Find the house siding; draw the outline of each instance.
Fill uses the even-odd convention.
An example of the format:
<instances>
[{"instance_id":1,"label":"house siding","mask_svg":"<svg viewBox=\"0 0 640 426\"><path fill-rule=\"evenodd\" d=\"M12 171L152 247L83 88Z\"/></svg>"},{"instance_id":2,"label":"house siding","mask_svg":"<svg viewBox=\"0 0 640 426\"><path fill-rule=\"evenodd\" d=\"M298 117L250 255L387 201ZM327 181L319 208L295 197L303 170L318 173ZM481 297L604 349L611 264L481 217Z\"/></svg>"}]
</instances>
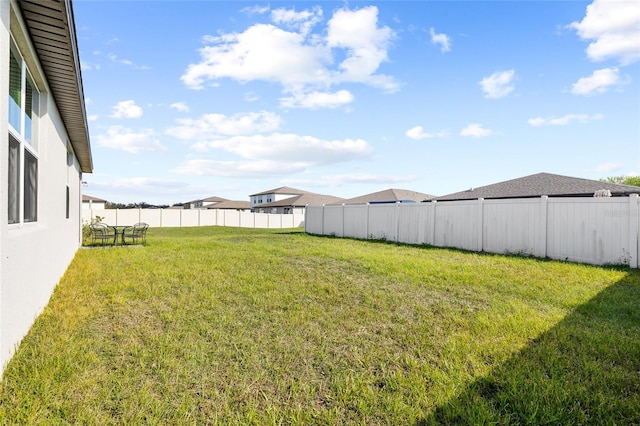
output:
<instances>
[{"instance_id":1,"label":"house siding","mask_svg":"<svg viewBox=\"0 0 640 426\"><path fill-rule=\"evenodd\" d=\"M37 222L10 225L7 218L8 148L0 148L0 235L0 370L4 368L17 347L47 303L55 287L73 258L81 243L81 185L82 175L79 162L75 157L72 165L67 165L68 137L57 107L45 81L44 87L39 87L41 94L37 136L38 144L37 149L38 159ZM14 33L18 46L25 58L39 64L28 38L28 31L24 27L16 1L0 1L1 35L0 40L0 57L2 61L0 68L0 129L6 142L8 131L8 96L10 33ZM37 65L31 72L35 80L46 79ZM67 185L69 189L69 206L67 218ZM18 19L11 20L12 8Z\"/></svg>"}]
</instances>

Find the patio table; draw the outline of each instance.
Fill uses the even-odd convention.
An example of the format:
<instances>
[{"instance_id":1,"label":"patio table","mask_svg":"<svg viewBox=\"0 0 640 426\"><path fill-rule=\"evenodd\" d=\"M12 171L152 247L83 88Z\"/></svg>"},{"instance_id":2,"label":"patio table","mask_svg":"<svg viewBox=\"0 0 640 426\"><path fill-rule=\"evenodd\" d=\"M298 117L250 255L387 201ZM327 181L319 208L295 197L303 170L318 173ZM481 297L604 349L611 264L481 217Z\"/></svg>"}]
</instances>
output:
<instances>
[{"instance_id":1,"label":"patio table","mask_svg":"<svg viewBox=\"0 0 640 426\"><path fill-rule=\"evenodd\" d=\"M127 229L132 227L130 226L119 225L117 226L111 226L112 229L113 227L114 233L114 245L117 241L118 235L120 235L121 242L121 246L125 244L124 234L126 230Z\"/></svg>"}]
</instances>

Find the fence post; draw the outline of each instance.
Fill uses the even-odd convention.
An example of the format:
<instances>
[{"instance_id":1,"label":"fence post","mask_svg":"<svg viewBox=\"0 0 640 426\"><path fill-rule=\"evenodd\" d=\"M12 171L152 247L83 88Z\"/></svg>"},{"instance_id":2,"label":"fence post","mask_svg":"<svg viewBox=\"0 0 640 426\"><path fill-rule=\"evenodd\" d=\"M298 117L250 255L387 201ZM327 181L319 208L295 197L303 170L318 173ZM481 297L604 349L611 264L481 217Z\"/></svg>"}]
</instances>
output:
<instances>
[{"instance_id":1,"label":"fence post","mask_svg":"<svg viewBox=\"0 0 640 426\"><path fill-rule=\"evenodd\" d=\"M426 242L430 245L435 246L436 224L436 210L438 201L436 200L431 201L431 202L433 206L432 211L432 225L430 231L430 239Z\"/></svg>"},{"instance_id":2,"label":"fence post","mask_svg":"<svg viewBox=\"0 0 640 426\"><path fill-rule=\"evenodd\" d=\"M545 258L547 257L547 246L548 224L548 195L543 195L540 200L539 214L540 226L537 232L535 240L536 241L535 254L536 257Z\"/></svg>"},{"instance_id":3,"label":"fence post","mask_svg":"<svg viewBox=\"0 0 640 426\"><path fill-rule=\"evenodd\" d=\"M365 239L370 239L369 228L369 214L370 204L371 203L367 202L366 215L366 219L365 217L366 223L366 235Z\"/></svg>"},{"instance_id":4,"label":"fence post","mask_svg":"<svg viewBox=\"0 0 640 426\"><path fill-rule=\"evenodd\" d=\"M395 207L395 218L396 224L394 232L395 233L394 238L394 242L398 242L399 237L400 219L400 215L399 211L400 207L400 202L396 200Z\"/></svg>"},{"instance_id":5,"label":"fence post","mask_svg":"<svg viewBox=\"0 0 640 426\"><path fill-rule=\"evenodd\" d=\"M477 203L478 201L477 221L478 226L477 233L477 243L476 247L478 252L483 252L483 236L484 220L483 216L484 210L484 198L478 198Z\"/></svg>"},{"instance_id":6,"label":"fence post","mask_svg":"<svg viewBox=\"0 0 640 426\"><path fill-rule=\"evenodd\" d=\"M638 268L640 264L638 257L640 241L639 216L639 198L638 194L631 194L629 197L629 239L630 237L629 246L630 251L629 256L630 264L628 265L632 268Z\"/></svg>"}]
</instances>

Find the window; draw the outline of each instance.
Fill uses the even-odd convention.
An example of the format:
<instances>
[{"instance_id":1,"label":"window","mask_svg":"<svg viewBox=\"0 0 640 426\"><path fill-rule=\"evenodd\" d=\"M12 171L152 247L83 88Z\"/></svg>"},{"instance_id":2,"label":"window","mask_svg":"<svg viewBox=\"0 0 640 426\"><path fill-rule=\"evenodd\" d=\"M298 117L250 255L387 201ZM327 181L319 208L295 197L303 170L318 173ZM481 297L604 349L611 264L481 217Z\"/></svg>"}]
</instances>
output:
<instances>
[{"instance_id":1,"label":"window","mask_svg":"<svg viewBox=\"0 0 640 426\"><path fill-rule=\"evenodd\" d=\"M74 164L74 156L71 144L67 141L67 154L66 159L67 169L66 192L66 219L70 219L70 186L72 169Z\"/></svg>"},{"instance_id":2,"label":"window","mask_svg":"<svg viewBox=\"0 0 640 426\"><path fill-rule=\"evenodd\" d=\"M38 160L36 148L34 141L34 117L37 113L39 95L29 74L26 65L12 39L11 41L10 58L9 101L8 168L8 189L7 193L8 223L14 223L33 222L37 220L38 188Z\"/></svg>"}]
</instances>

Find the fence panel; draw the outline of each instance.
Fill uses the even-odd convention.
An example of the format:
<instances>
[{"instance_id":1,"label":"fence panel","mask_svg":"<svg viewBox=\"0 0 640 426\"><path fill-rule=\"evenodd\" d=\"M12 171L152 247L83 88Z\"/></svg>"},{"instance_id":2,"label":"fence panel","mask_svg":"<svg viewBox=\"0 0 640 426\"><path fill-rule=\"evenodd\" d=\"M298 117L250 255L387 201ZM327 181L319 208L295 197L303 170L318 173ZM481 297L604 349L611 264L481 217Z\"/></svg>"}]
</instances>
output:
<instances>
[{"instance_id":1,"label":"fence panel","mask_svg":"<svg viewBox=\"0 0 640 426\"><path fill-rule=\"evenodd\" d=\"M436 204L435 220L434 245L442 247L454 247L469 250L478 250L479 245L478 236L478 229L480 225L478 222L478 208L479 204L477 200L471 201L463 201L441 202Z\"/></svg>"},{"instance_id":2,"label":"fence panel","mask_svg":"<svg viewBox=\"0 0 640 426\"><path fill-rule=\"evenodd\" d=\"M117 210L93 210L92 218L100 217L102 222L106 223L110 225L117 225L118 214Z\"/></svg>"},{"instance_id":3,"label":"fence panel","mask_svg":"<svg viewBox=\"0 0 640 426\"><path fill-rule=\"evenodd\" d=\"M368 234L369 238L382 240L397 241L398 231L397 233L398 217L397 212L398 208L396 204L370 204L368 211Z\"/></svg>"},{"instance_id":4,"label":"fence panel","mask_svg":"<svg viewBox=\"0 0 640 426\"><path fill-rule=\"evenodd\" d=\"M215 210L211 209L204 209L200 210L200 226L213 226L217 225L217 213Z\"/></svg>"},{"instance_id":5,"label":"fence panel","mask_svg":"<svg viewBox=\"0 0 640 426\"><path fill-rule=\"evenodd\" d=\"M200 210L198 209L183 209L181 217L181 227L195 227L199 226Z\"/></svg>"},{"instance_id":6,"label":"fence panel","mask_svg":"<svg viewBox=\"0 0 640 426\"><path fill-rule=\"evenodd\" d=\"M324 234L327 235L339 236L340 237L344 236L344 231L343 227L344 223L343 214L343 205L336 205L334 206L324 206L324 211L323 224Z\"/></svg>"},{"instance_id":7,"label":"fence panel","mask_svg":"<svg viewBox=\"0 0 640 426\"><path fill-rule=\"evenodd\" d=\"M431 203L417 203L413 204L400 204L398 212L398 236L397 241L410 244L426 244L428 240L428 231L433 226L432 217L432 210L435 204Z\"/></svg>"},{"instance_id":8,"label":"fence panel","mask_svg":"<svg viewBox=\"0 0 640 426\"><path fill-rule=\"evenodd\" d=\"M343 212L344 216L343 220L344 228L343 233L345 237L357 238L364 239L368 238L367 230L368 226L368 215L367 213L368 205L343 205Z\"/></svg>"},{"instance_id":9,"label":"fence panel","mask_svg":"<svg viewBox=\"0 0 640 426\"><path fill-rule=\"evenodd\" d=\"M565 198L549 199L548 209L547 256L553 259L563 259L580 262L596 264L617 264L630 262L629 257L632 253L630 245L630 208L629 198L585 198L569 199Z\"/></svg>"},{"instance_id":10,"label":"fence panel","mask_svg":"<svg viewBox=\"0 0 640 426\"><path fill-rule=\"evenodd\" d=\"M167 209L162 211L162 225L160 226L167 227L181 227L181 216L182 210L176 209Z\"/></svg>"},{"instance_id":11,"label":"fence panel","mask_svg":"<svg viewBox=\"0 0 640 426\"><path fill-rule=\"evenodd\" d=\"M269 228L270 218L270 214L264 213L265 214L260 214L260 216L253 214L253 223L252 227L259 228Z\"/></svg>"},{"instance_id":12,"label":"fence panel","mask_svg":"<svg viewBox=\"0 0 640 426\"><path fill-rule=\"evenodd\" d=\"M164 210L160 209L141 209L139 217L140 218L139 222L147 223L151 227L157 227L162 226L162 222Z\"/></svg>"},{"instance_id":13,"label":"fence panel","mask_svg":"<svg viewBox=\"0 0 640 426\"><path fill-rule=\"evenodd\" d=\"M542 200L536 197L535 199L508 200L485 200L483 204L484 208L483 216L484 220L483 227L483 242L482 246L484 251L495 253L515 253L531 255L537 255L537 242L542 224L540 208Z\"/></svg>"},{"instance_id":14,"label":"fence panel","mask_svg":"<svg viewBox=\"0 0 640 426\"><path fill-rule=\"evenodd\" d=\"M323 235L323 222L324 206L307 206L305 210L304 226L305 232L316 235Z\"/></svg>"}]
</instances>

